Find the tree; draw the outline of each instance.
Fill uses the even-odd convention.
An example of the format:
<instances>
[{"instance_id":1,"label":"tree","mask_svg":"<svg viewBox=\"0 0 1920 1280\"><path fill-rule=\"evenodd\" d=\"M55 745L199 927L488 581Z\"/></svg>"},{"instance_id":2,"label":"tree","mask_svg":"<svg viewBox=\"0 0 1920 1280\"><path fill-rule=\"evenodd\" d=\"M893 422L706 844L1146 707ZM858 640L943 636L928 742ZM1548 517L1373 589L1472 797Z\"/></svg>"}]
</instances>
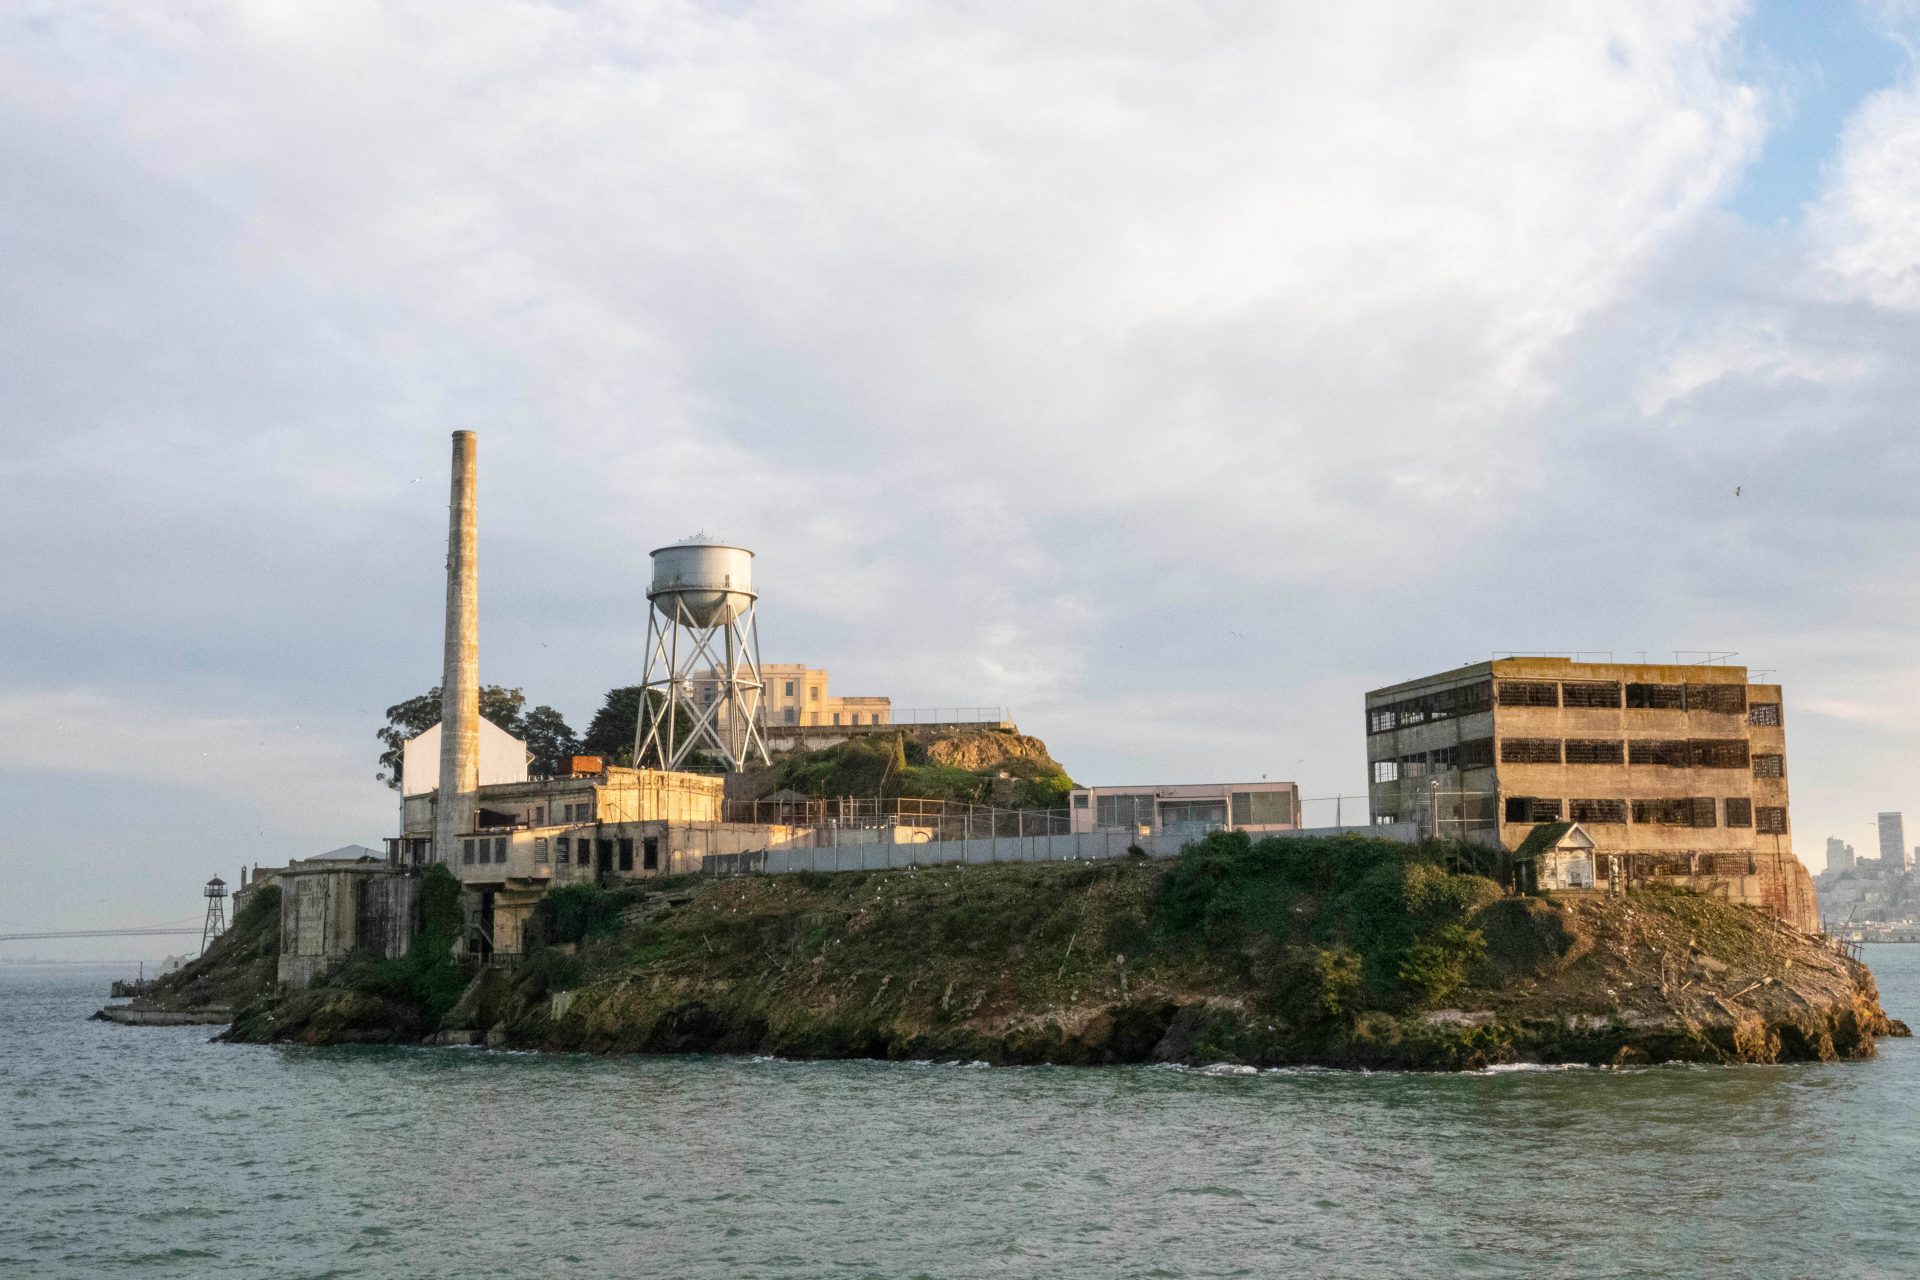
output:
<instances>
[{"instance_id":1,"label":"tree","mask_svg":"<svg viewBox=\"0 0 1920 1280\"><path fill-rule=\"evenodd\" d=\"M389 724L376 732L384 748L379 758L380 770L376 778L395 790L399 788L404 743L439 722L441 718L441 688L436 686L428 692L389 707L386 712ZM522 689L488 685L480 688L480 715L517 738L527 739L529 716L523 714L525 698ZM536 707L534 714L547 713L560 728L571 734L557 713L546 707ZM543 721L543 733L552 733Z\"/></svg>"},{"instance_id":2,"label":"tree","mask_svg":"<svg viewBox=\"0 0 1920 1280\"><path fill-rule=\"evenodd\" d=\"M522 723L523 737L533 758L530 764L531 771L537 775L552 776L568 772L571 766L571 758L580 748L580 740L558 711L542 704L526 714Z\"/></svg>"},{"instance_id":3,"label":"tree","mask_svg":"<svg viewBox=\"0 0 1920 1280\"><path fill-rule=\"evenodd\" d=\"M583 751L604 756L618 763L631 763L638 729L640 708L643 691L642 686L627 686L608 690L601 708L594 715L581 745ZM676 742L685 741L692 728L691 718L683 706L675 708L674 733ZM656 692L646 695L650 715L659 706L661 695Z\"/></svg>"}]
</instances>

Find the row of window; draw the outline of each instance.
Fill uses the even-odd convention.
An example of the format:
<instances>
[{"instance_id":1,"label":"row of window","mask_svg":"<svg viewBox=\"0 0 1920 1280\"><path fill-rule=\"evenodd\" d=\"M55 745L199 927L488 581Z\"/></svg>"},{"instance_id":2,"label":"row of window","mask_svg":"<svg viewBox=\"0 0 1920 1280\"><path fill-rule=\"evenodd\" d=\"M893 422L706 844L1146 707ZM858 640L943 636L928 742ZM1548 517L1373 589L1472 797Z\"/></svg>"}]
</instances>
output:
<instances>
[{"instance_id":1,"label":"row of window","mask_svg":"<svg viewBox=\"0 0 1920 1280\"><path fill-rule=\"evenodd\" d=\"M497 863L503 864L507 861L508 837L470 838L462 840L462 863L467 865Z\"/></svg>"},{"instance_id":2,"label":"row of window","mask_svg":"<svg viewBox=\"0 0 1920 1280\"><path fill-rule=\"evenodd\" d=\"M1751 753L1746 739L1659 740L1655 739L1612 740L1511 738L1499 740L1500 763L1519 764L1616 765L1627 764L1687 768L1750 768L1755 777L1784 778L1784 756L1778 753ZM1372 782L1385 783L1457 770L1492 767L1494 760L1494 741L1481 739L1372 763Z\"/></svg>"},{"instance_id":3,"label":"row of window","mask_svg":"<svg viewBox=\"0 0 1920 1280\"><path fill-rule=\"evenodd\" d=\"M1753 828L1761 833L1784 834L1787 829L1786 808L1778 806L1755 806L1748 797L1729 797L1717 802L1712 796L1638 800L1604 799L1572 799L1508 796L1504 806L1505 821L1512 823L1539 823L1565 820L1594 824L1626 824L1709 828L1720 825L1730 828Z\"/></svg>"},{"instance_id":4,"label":"row of window","mask_svg":"<svg viewBox=\"0 0 1920 1280\"><path fill-rule=\"evenodd\" d=\"M1780 703L1748 703L1746 686L1729 684L1668 684L1610 681L1539 681L1505 680L1486 682L1409 698L1367 709L1367 732L1375 734L1490 709L1494 704L1504 707L1555 707L1605 709L1665 709L1747 715L1750 724L1775 727L1782 723Z\"/></svg>"}]
</instances>

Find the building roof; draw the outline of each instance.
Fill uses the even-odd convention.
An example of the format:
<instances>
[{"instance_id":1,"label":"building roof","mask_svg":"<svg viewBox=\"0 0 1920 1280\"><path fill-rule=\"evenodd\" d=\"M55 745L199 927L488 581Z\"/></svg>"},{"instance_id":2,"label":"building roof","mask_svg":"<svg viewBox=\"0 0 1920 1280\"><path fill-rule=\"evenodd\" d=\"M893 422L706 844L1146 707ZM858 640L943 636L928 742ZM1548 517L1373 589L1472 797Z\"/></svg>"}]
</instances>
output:
<instances>
[{"instance_id":1,"label":"building roof","mask_svg":"<svg viewBox=\"0 0 1920 1280\"><path fill-rule=\"evenodd\" d=\"M1534 827L1514 851L1511 857L1516 861L1533 858L1542 853L1562 847L1589 849L1595 846L1592 840L1576 822L1562 822L1542 823Z\"/></svg>"},{"instance_id":2,"label":"building roof","mask_svg":"<svg viewBox=\"0 0 1920 1280\"><path fill-rule=\"evenodd\" d=\"M303 862L357 862L369 859L385 861L387 855L365 846L350 844L327 852L302 859Z\"/></svg>"}]
</instances>

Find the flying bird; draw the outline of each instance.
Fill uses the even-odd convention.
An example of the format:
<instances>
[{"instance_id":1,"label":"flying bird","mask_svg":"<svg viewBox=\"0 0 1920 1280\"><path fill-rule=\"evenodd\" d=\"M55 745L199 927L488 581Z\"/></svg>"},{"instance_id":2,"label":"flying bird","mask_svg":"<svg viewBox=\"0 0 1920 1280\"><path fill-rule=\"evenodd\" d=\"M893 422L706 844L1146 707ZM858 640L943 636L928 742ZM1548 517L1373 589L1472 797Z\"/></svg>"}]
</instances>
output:
<instances>
[{"instance_id":1,"label":"flying bird","mask_svg":"<svg viewBox=\"0 0 1920 1280\"><path fill-rule=\"evenodd\" d=\"M1734 493L1735 498L1741 497L1743 486L1736 486Z\"/></svg>"}]
</instances>

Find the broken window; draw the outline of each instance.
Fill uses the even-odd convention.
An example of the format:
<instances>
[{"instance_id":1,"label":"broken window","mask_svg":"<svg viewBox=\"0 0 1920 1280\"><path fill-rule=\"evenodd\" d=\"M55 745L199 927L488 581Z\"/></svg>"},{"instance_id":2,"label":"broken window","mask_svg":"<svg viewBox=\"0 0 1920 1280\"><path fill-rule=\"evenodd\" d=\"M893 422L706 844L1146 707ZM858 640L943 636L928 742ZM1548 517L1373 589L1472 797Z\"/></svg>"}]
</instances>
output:
<instances>
[{"instance_id":1,"label":"broken window","mask_svg":"<svg viewBox=\"0 0 1920 1280\"><path fill-rule=\"evenodd\" d=\"M1464 770L1491 767L1494 762L1494 744L1492 738L1467 741L1459 744L1457 759L1458 767Z\"/></svg>"},{"instance_id":2,"label":"broken window","mask_svg":"<svg viewBox=\"0 0 1920 1280\"><path fill-rule=\"evenodd\" d=\"M1784 776L1784 756L1779 754L1755 754L1751 757L1753 774L1757 777L1778 778Z\"/></svg>"},{"instance_id":3,"label":"broken window","mask_svg":"<svg viewBox=\"0 0 1920 1280\"><path fill-rule=\"evenodd\" d=\"M1368 732L1372 734L1391 731L1398 728L1485 711L1491 707L1491 682L1480 683L1448 689L1369 707L1367 715Z\"/></svg>"},{"instance_id":4,"label":"broken window","mask_svg":"<svg viewBox=\"0 0 1920 1280\"><path fill-rule=\"evenodd\" d=\"M1564 756L1566 764L1613 765L1625 763L1625 746L1621 740L1595 740L1571 739L1566 741L1564 748Z\"/></svg>"},{"instance_id":5,"label":"broken window","mask_svg":"<svg viewBox=\"0 0 1920 1280\"><path fill-rule=\"evenodd\" d=\"M1574 799L1569 801L1569 818L1574 822L1601 824L1623 824L1627 822L1627 807L1625 801L1616 799Z\"/></svg>"},{"instance_id":6,"label":"broken window","mask_svg":"<svg viewBox=\"0 0 1920 1280\"><path fill-rule=\"evenodd\" d=\"M1723 802L1724 818L1724 825L1729 828L1747 828L1753 826L1753 806L1750 798L1730 797Z\"/></svg>"},{"instance_id":7,"label":"broken window","mask_svg":"<svg viewBox=\"0 0 1920 1280\"><path fill-rule=\"evenodd\" d=\"M571 858L571 840L567 837L558 837L556 841L556 865L569 865Z\"/></svg>"},{"instance_id":8,"label":"broken window","mask_svg":"<svg viewBox=\"0 0 1920 1280\"><path fill-rule=\"evenodd\" d=\"M1736 714L1747 711L1746 687L1742 685L1723 684L1685 685L1686 705L1689 710Z\"/></svg>"},{"instance_id":9,"label":"broken window","mask_svg":"<svg viewBox=\"0 0 1920 1280\"><path fill-rule=\"evenodd\" d=\"M633 865L634 841L630 838L621 836L618 840L618 869L622 871L632 871Z\"/></svg>"},{"instance_id":10,"label":"broken window","mask_svg":"<svg viewBox=\"0 0 1920 1280\"><path fill-rule=\"evenodd\" d=\"M1508 738L1501 741L1501 759L1503 763L1533 763L1556 764L1561 763L1561 749L1559 739Z\"/></svg>"},{"instance_id":11,"label":"broken window","mask_svg":"<svg viewBox=\"0 0 1920 1280\"><path fill-rule=\"evenodd\" d=\"M1499 682L1498 691L1499 705L1506 706L1559 707L1559 687L1556 683L1504 680Z\"/></svg>"},{"instance_id":12,"label":"broken window","mask_svg":"<svg viewBox=\"0 0 1920 1280\"><path fill-rule=\"evenodd\" d=\"M1778 726L1782 724L1781 707L1779 703L1756 703L1751 704L1748 714L1749 723L1758 726Z\"/></svg>"},{"instance_id":13,"label":"broken window","mask_svg":"<svg viewBox=\"0 0 1920 1280\"><path fill-rule=\"evenodd\" d=\"M1635 824L1673 826L1694 826L1695 802L1690 798L1636 800L1632 802L1632 817Z\"/></svg>"},{"instance_id":14,"label":"broken window","mask_svg":"<svg viewBox=\"0 0 1920 1280\"><path fill-rule=\"evenodd\" d=\"M1562 682L1562 705L1571 708L1594 708L1619 709L1622 701L1622 685L1618 682Z\"/></svg>"},{"instance_id":15,"label":"broken window","mask_svg":"<svg viewBox=\"0 0 1920 1280\"><path fill-rule=\"evenodd\" d=\"M1625 706L1631 709L1684 709L1686 704L1685 689L1683 685L1640 683L1628 683L1625 687Z\"/></svg>"},{"instance_id":16,"label":"broken window","mask_svg":"<svg viewBox=\"0 0 1920 1280\"><path fill-rule=\"evenodd\" d=\"M1396 714L1391 706L1368 709L1367 733L1372 734L1389 731L1396 727Z\"/></svg>"},{"instance_id":17,"label":"broken window","mask_svg":"<svg viewBox=\"0 0 1920 1280\"><path fill-rule=\"evenodd\" d=\"M1377 784L1394 782L1399 780L1401 763L1397 760L1383 760L1373 762L1373 782Z\"/></svg>"},{"instance_id":18,"label":"broken window","mask_svg":"<svg viewBox=\"0 0 1920 1280\"><path fill-rule=\"evenodd\" d=\"M1557 821L1561 818L1562 803L1561 799L1520 796L1508 796L1505 802L1505 821L1512 823L1536 823Z\"/></svg>"},{"instance_id":19,"label":"broken window","mask_svg":"<svg viewBox=\"0 0 1920 1280\"><path fill-rule=\"evenodd\" d=\"M1787 832L1787 817L1785 808L1776 806L1756 806L1754 810L1755 828L1758 833L1783 834Z\"/></svg>"},{"instance_id":20,"label":"broken window","mask_svg":"<svg viewBox=\"0 0 1920 1280\"><path fill-rule=\"evenodd\" d=\"M536 837L534 843L536 865L548 865L550 861L549 842L546 837Z\"/></svg>"},{"instance_id":21,"label":"broken window","mask_svg":"<svg viewBox=\"0 0 1920 1280\"><path fill-rule=\"evenodd\" d=\"M1692 761L1695 766L1709 768L1746 768L1749 763L1749 748L1746 739L1692 740L1691 747Z\"/></svg>"},{"instance_id":22,"label":"broken window","mask_svg":"<svg viewBox=\"0 0 1920 1280\"><path fill-rule=\"evenodd\" d=\"M1630 742L1630 763L1684 768L1689 766L1691 755L1690 744L1684 740L1635 739Z\"/></svg>"},{"instance_id":23,"label":"broken window","mask_svg":"<svg viewBox=\"0 0 1920 1280\"><path fill-rule=\"evenodd\" d=\"M644 838L642 843L643 869L648 870L657 870L659 865L659 845L658 838L650 836Z\"/></svg>"}]
</instances>

